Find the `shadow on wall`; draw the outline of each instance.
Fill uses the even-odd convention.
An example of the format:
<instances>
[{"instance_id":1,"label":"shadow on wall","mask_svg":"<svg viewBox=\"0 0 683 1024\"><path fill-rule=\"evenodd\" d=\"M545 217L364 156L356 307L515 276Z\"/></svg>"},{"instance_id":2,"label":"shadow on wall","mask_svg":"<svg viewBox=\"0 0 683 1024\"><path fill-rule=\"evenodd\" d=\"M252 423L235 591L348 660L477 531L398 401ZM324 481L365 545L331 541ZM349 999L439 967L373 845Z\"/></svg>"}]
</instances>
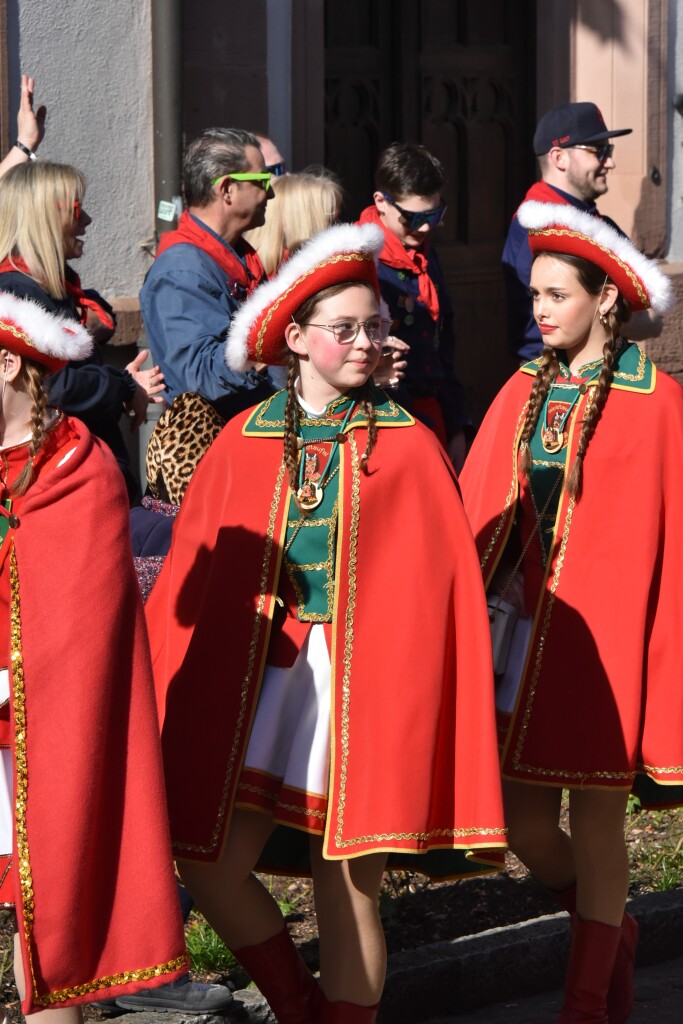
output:
<instances>
[{"instance_id":1,"label":"shadow on wall","mask_svg":"<svg viewBox=\"0 0 683 1024\"><path fill-rule=\"evenodd\" d=\"M634 214L633 229L631 234L632 242L649 257L655 259L664 257L667 247L667 236L666 223L663 217L661 191L665 186L661 184L654 184L649 176L644 176L641 182L640 193Z\"/></svg>"},{"instance_id":2,"label":"shadow on wall","mask_svg":"<svg viewBox=\"0 0 683 1024\"><path fill-rule=\"evenodd\" d=\"M625 21L622 6L618 0L603 0L597 5L594 0L577 0L577 19L583 26L591 31L604 41L614 41L619 43L624 47L623 54L628 57L629 49L626 42Z\"/></svg>"}]
</instances>

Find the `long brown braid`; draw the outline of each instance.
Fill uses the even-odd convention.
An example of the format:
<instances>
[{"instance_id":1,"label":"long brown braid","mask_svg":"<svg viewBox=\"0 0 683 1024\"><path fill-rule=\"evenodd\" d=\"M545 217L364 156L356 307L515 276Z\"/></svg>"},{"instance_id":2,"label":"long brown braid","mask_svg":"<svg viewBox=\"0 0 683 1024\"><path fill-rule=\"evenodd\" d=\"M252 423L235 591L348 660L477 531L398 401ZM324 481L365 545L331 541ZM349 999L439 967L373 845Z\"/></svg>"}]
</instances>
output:
<instances>
[{"instance_id":1,"label":"long brown braid","mask_svg":"<svg viewBox=\"0 0 683 1024\"><path fill-rule=\"evenodd\" d=\"M369 475L368 463L371 455L376 445L378 433L375 408L371 398L371 389L368 383L366 384L360 406L361 410L367 421L368 436L365 450L362 455L360 460L362 473Z\"/></svg>"},{"instance_id":2,"label":"long brown braid","mask_svg":"<svg viewBox=\"0 0 683 1024\"><path fill-rule=\"evenodd\" d=\"M614 376L614 361L619 342L618 338L611 331L611 336L606 341L603 347L603 363L592 398L585 412L578 444L577 454L567 480L567 490L570 496L577 501L581 498L583 477L583 462L589 443L592 438L606 402Z\"/></svg>"},{"instance_id":3,"label":"long brown braid","mask_svg":"<svg viewBox=\"0 0 683 1024\"><path fill-rule=\"evenodd\" d=\"M32 401L31 414L31 439L29 443L29 459L11 488L11 495L20 496L25 493L33 481L34 477L34 469L33 462L44 440L45 430L44 413L49 400L43 383L44 377L44 372L34 364L26 360L22 360L21 376Z\"/></svg>"},{"instance_id":4,"label":"long brown braid","mask_svg":"<svg viewBox=\"0 0 683 1024\"><path fill-rule=\"evenodd\" d=\"M535 377L529 400L524 427L520 439L520 467L528 479L532 466L531 450L530 444L542 409L551 386L559 371L559 361L555 350L545 346L540 365Z\"/></svg>"},{"instance_id":5,"label":"long brown braid","mask_svg":"<svg viewBox=\"0 0 683 1024\"><path fill-rule=\"evenodd\" d=\"M284 460L288 475L291 491L296 493L298 489L298 463L299 455L298 451L296 426L300 408L297 399L295 384L298 373L298 363L294 354L290 352L287 382L287 399L284 417L285 422L284 433Z\"/></svg>"}]
</instances>

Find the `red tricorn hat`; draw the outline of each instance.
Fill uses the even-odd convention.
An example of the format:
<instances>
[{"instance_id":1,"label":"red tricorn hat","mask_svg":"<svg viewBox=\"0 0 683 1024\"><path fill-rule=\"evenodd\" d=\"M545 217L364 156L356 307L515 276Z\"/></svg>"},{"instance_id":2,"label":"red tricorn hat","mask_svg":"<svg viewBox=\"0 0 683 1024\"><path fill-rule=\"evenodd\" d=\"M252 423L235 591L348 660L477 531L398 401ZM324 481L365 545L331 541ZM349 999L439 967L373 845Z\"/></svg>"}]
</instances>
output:
<instances>
[{"instance_id":1,"label":"red tricorn hat","mask_svg":"<svg viewBox=\"0 0 683 1024\"><path fill-rule=\"evenodd\" d=\"M534 255L543 252L551 253L556 252L578 256L600 267L614 283L633 312L651 307L658 313L665 313L673 303L673 291L670 279L660 270L655 261L643 255L629 240L600 218L567 204L553 204L529 201L522 204L517 214L520 225L527 229L530 247Z\"/></svg>"},{"instance_id":2,"label":"red tricorn hat","mask_svg":"<svg viewBox=\"0 0 683 1024\"><path fill-rule=\"evenodd\" d=\"M68 361L85 359L91 352L93 345L92 337L82 325L59 314L53 314L37 303L29 299L23 299L9 293L0 293L0 348L5 348L43 366L51 373L63 368Z\"/></svg>"},{"instance_id":3,"label":"red tricorn hat","mask_svg":"<svg viewBox=\"0 0 683 1024\"><path fill-rule=\"evenodd\" d=\"M358 225L340 224L323 231L310 240L283 265L275 277L257 288L235 314L228 331L225 356L228 367L242 373L253 363L286 365L289 351L285 341L285 329L303 302L326 287L341 283L363 282L372 286L379 300L379 287L375 262L385 243L382 229L373 224Z\"/></svg>"}]
</instances>

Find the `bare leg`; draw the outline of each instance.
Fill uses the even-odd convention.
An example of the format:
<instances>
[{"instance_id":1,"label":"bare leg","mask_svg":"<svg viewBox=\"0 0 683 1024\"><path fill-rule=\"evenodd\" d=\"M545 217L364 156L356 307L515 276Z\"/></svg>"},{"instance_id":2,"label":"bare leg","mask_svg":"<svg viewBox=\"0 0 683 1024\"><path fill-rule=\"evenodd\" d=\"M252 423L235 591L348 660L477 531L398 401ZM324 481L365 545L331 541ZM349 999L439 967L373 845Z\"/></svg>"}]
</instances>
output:
<instances>
[{"instance_id":1,"label":"bare leg","mask_svg":"<svg viewBox=\"0 0 683 1024\"><path fill-rule=\"evenodd\" d=\"M596 921L615 926L621 926L628 891L629 869L624 830L628 792L620 790L586 790L570 790L570 823L577 882L577 912L582 919Z\"/></svg>"},{"instance_id":2,"label":"bare leg","mask_svg":"<svg viewBox=\"0 0 683 1024\"><path fill-rule=\"evenodd\" d=\"M547 888L560 892L576 883L576 913L572 913L572 946L565 984L564 1006L560 1019L561 1024L569 1024L579 1020L622 1023L629 1015L633 1000L632 980L637 928L624 911L628 885L628 864L624 834L624 821L628 793L624 791L588 789L570 791L570 816L571 838L559 828L560 789L504 782L504 797L511 848Z\"/></svg>"},{"instance_id":3,"label":"bare leg","mask_svg":"<svg viewBox=\"0 0 683 1024\"><path fill-rule=\"evenodd\" d=\"M574 884L576 875L572 843L566 832L560 828L559 823L562 790L558 787L520 783L503 780L503 794L509 845L512 850L542 884L553 891L560 892Z\"/></svg>"},{"instance_id":4,"label":"bare leg","mask_svg":"<svg viewBox=\"0 0 683 1024\"><path fill-rule=\"evenodd\" d=\"M179 863L180 873L202 913L228 946L233 950L258 944L281 932L283 925L283 918L275 900L253 874L253 869L274 827L270 816L252 811L236 809L233 813L230 827L220 859L212 863L184 861Z\"/></svg>"},{"instance_id":5,"label":"bare leg","mask_svg":"<svg viewBox=\"0 0 683 1024\"><path fill-rule=\"evenodd\" d=\"M183 862L180 866L182 876L207 919L243 965L268 1001L279 1024L316 1024L321 990L293 943L276 902L254 875L253 869L274 826L271 817L253 811L235 810L221 857L215 864Z\"/></svg>"},{"instance_id":6,"label":"bare leg","mask_svg":"<svg viewBox=\"0 0 683 1024\"><path fill-rule=\"evenodd\" d=\"M310 841L320 945L320 963L321 985L329 1002L343 1001L361 1006L374 1006L381 997L386 971L386 945L378 907L378 899L382 876L386 863L386 854L372 854L341 861L326 861L322 855L322 839L315 838Z\"/></svg>"},{"instance_id":7,"label":"bare leg","mask_svg":"<svg viewBox=\"0 0 683 1024\"><path fill-rule=\"evenodd\" d=\"M30 1014L26 1019L36 1023L40 1017L42 1024L82 1024L82 1015L80 1007L76 1006L43 1010ZM24 999L26 990L20 946L19 935L15 932L14 939L14 973L17 989L21 999Z\"/></svg>"}]
</instances>

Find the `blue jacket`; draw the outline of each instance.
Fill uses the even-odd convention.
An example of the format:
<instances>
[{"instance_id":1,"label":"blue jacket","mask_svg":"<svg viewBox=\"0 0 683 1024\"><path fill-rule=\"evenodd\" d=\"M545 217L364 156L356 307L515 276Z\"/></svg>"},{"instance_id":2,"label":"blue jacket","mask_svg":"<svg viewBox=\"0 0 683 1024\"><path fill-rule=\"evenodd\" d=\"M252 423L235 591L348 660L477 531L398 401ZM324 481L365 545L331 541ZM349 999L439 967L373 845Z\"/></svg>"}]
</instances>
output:
<instances>
[{"instance_id":1,"label":"blue jacket","mask_svg":"<svg viewBox=\"0 0 683 1024\"><path fill-rule=\"evenodd\" d=\"M419 284L417 275L390 266L379 260L378 271L381 294L388 306L394 325L391 331L410 346L406 376L396 393L397 400L410 409L412 397L436 396L440 404L448 437L472 422L466 412L464 389L454 373L455 336L453 308L439 260L432 246L427 249L428 272L438 293L440 312L439 319L435 322L419 297Z\"/></svg>"},{"instance_id":2,"label":"blue jacket","mask_svg":"<svg viewBox=\"0 0 683 1024\"><path fill-rule=\"evenodd\" d=\"M131 400L136 390L136 382L127 370L105 365L99 348L96 344L91 355L83 360L70 362L62 369L47 377L50 404L82 420L91 431L109 445L124 475L131 502L137 497L138 485L131 472L128 451L119 425L124 403ZM52 298L37 281L21 272L8 272L0 275L0 291L9 292L19 297L33 300L50 312L78 321L78 313L70 296L62 300ZM91 292L104 307L113 315L113 310L99 294Z\"/></svg>"},{"instance_id":3,"label":"blue jacket","mask_svg":"<svg viewBox=\"0 0 683 1024\"><path fill-rule=\"evenodd\" d=\"M188 391L195 392L207 399L226 420L273 393L275 389L266 373L261 374L252 369L245 374L235 373L226 366L224 355L225 334L243 296L236 295L235 284L207 252L189 243L180 243L169 248L157 258L148 272L140 294L141 308L152 357L164 373L169 402L179 394ZM194 216L193 220L234 254L230 246Z\"/></svg>"}]
</instances>

